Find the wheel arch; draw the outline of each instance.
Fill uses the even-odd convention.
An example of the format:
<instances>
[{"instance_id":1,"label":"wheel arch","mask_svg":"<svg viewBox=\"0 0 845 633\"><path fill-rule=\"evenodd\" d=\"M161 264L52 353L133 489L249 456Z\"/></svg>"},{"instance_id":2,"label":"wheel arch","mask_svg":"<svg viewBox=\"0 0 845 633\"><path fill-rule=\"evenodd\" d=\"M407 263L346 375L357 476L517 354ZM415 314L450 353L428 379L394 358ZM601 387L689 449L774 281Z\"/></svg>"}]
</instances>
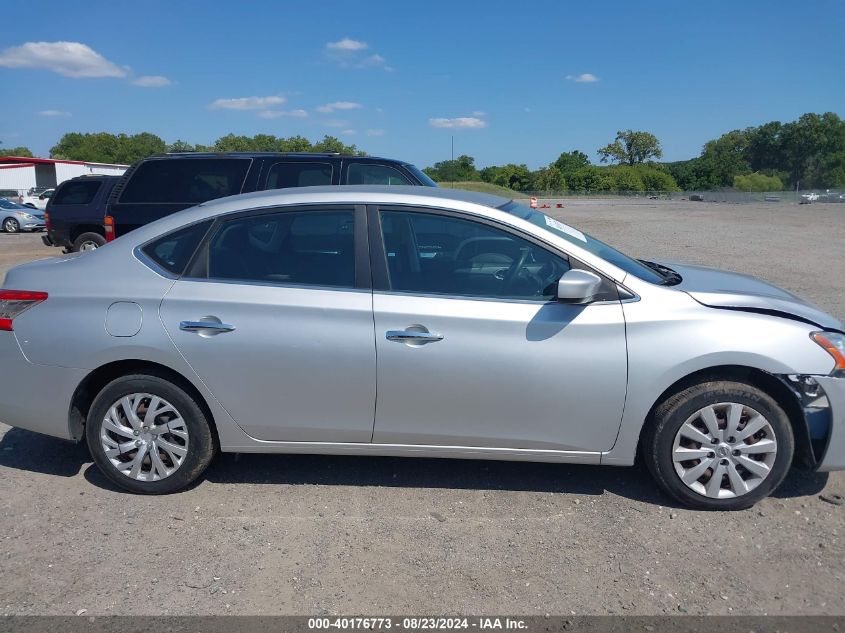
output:
<instances>
[{"instance_id":1,"label":"wheel arch","mask_svg":"<svg viewBox=\"0 0 845 633\"><path fill-rule=\"evenodd\" d=\"M781 377L757 368L739 365L722 365L697 370L679 379L662 392L653 403L640 430L636 454L640 455L640 445L644 432L654 421L654 413L657 407L668 398L689 387L703 382L733 380L749 384L770 395L786 413L793 431L795 445L794 464L809 468L815 465L816 459L813 452L807 421L799 398Z\"/></svg>"},{"instance_id":2,"label":"wheel arch","mask_svg":"<svg viewBox=\"0 0 845 633\"><path fill-rule=\"evenodd\" d=\"M79 225L74 225L70 232L70 241L75 242L79 237L85 233L95 233L105 238L105 232L102 225L92 224L77 224Z\"/></svg>"},{"instance_id":3,"label":"wheel arch","mask_svg":"<svg viewBox=\"0 0 845 633\"><path fill-rule=\"evenodd\" d=\"M69 423L71 436L78 440L84 438L84 427L93 401L102 389L113 380L125 375L136 374L148 374L174 383L188 393L198 404L209 421L216 448L219 448L220 444L216 422L212 411L203 395L192 382L176 371L164 365L151 361L136 359L128 359L108 363L90 372L78 385L72 397L69 412Z\"/></svg>"}]
</instances>

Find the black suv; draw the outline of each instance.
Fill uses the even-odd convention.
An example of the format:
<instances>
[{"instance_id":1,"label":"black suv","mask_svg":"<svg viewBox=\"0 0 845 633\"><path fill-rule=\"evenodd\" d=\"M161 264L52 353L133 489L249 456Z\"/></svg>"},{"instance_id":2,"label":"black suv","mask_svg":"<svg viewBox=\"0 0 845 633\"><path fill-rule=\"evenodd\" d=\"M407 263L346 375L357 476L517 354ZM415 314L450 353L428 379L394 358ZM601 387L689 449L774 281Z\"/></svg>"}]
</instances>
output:
<instances>
[{"instance_id":1,"label":"black suv","mask_svg":"<svg viewBox=\"0 0 845 633\"><path fill-rule=\"evenodd\" d=\"M408 185L437 186L431 179L413 165L397 160L371 157L343 156L333 153L174 153L155 156L137 162L128 170L121 181L112 191L108 205L108 215L105 219L106 237L110 240L157 219L212 199L261 190L308 186L354 184Z\"/></svg>"},{"instance_id":2,"label":"black suv","mask_svg":"<svg viewBox=\"0 0 845 633\"><path fill-rule=\"evenodd\" d=\"M86 175L67 180L59 185L47 204L47 234L41 238L45 245L63 247L66 252L95 249L105 243L104 219L108 198L114 186L121 180L122 176Z\"/></svg>"}]
</instances>

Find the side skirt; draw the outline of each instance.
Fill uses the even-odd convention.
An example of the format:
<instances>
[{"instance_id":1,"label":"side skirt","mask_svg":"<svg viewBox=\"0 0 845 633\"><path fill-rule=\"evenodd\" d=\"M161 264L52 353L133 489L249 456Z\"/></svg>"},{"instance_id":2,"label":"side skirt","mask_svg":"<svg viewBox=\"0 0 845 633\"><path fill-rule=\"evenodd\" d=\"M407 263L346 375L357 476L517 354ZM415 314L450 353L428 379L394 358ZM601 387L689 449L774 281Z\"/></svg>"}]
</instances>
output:
<instances>
[{"instance_id":1,"label":"side skirt","mask_svg":"<svg viewBox=\"0 0 845 633\"><path fill-rule=\"evenodd\" d=\"M536 449L496 448L457 446L346 443L310 442L283 442L255 440L247 445L221 447L222 452L256 453L355 455L442 458L571 463L600 464L602 452L545 450Z\"/></svg>"}]
</instances>

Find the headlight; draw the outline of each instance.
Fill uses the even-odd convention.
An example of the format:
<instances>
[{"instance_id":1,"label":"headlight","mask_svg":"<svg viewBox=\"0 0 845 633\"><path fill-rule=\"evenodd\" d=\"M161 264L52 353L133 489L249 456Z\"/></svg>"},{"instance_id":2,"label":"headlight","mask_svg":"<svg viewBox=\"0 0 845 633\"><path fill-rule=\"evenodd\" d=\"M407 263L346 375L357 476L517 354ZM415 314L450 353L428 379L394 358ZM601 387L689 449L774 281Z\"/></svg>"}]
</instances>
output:
<instances>
[{"instance_id":1,"label":"headlight","mask_svg":"<svg viewBox=\"0 0 845 633\"><path fill-rule=\"evenodd\" d=\"M22 217L26 220L30 220L30 221L38 219L33 215L28 213L21 213Z\"/></svg>"},{"instance_id":2,"label":"headlight","mask_svg":"<svg viewBox=\"0 0 845 633\"><path fill-rule=\"evenodd\" d=\"M833 332L814 332L810 334L811 339L827 351L835 361L835 365L832 373L837 372L845 372L845 334Z\"/></svg>"}]
</instances>

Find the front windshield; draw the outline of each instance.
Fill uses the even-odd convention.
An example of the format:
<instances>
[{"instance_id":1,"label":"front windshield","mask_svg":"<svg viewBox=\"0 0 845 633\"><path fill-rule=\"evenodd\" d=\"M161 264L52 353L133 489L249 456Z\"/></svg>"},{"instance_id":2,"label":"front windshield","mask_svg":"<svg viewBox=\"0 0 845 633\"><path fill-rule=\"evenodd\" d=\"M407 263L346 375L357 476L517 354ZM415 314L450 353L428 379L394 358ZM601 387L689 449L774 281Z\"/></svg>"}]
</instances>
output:
<instances>
[{"instance_id":1,"label":"front windshield","mask_svg":"<svg viewBox=\"0 0 845 633\"><path fill-rule=\"evenodd\" d=\"M414 165L410 164L405 164L405 167L414 174L415 177L425 186L438 187L437 183L434 181L426 174Z\"/></svg>"},{"instance_id":2,"label":"front windshield","mask_svg":"<svg viewBox=\"0 0 845 633\"><path fill-rule=\"evenodd\" d=\"M546 230L563 239L584 249L636 277L649 283L660 284L665 283L665 278L653 269L598 240L538 211L511 200L499 209L527 221Z\"/></svg>"}]
</instances>

